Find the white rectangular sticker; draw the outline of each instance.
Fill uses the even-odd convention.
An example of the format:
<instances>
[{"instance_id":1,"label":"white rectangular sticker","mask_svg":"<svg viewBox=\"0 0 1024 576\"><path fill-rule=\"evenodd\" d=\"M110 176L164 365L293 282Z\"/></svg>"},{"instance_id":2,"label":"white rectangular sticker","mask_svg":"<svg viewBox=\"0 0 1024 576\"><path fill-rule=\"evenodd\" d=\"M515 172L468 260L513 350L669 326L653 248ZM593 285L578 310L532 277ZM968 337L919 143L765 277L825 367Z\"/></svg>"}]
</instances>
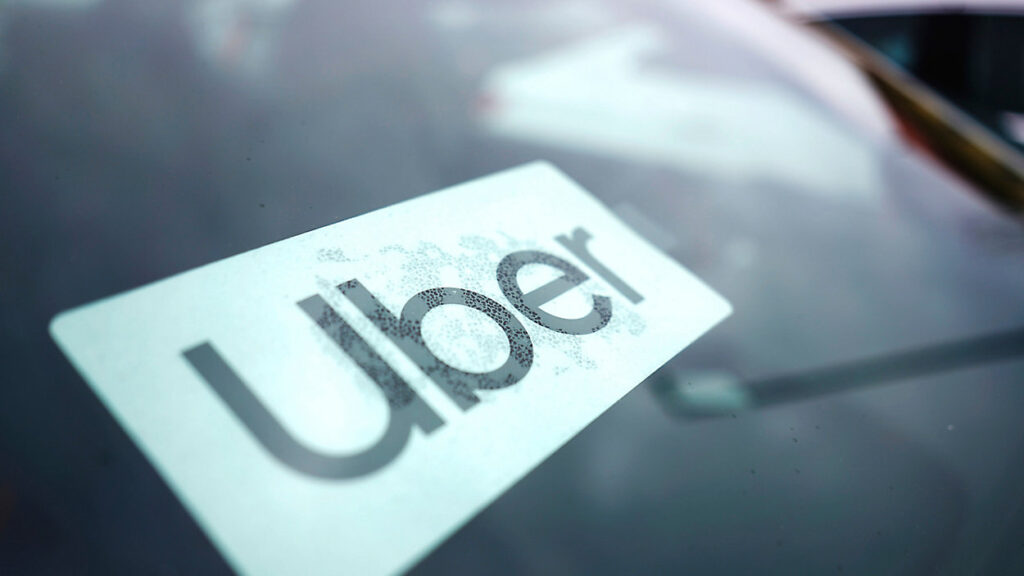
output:
<instances>
[{"instance_id":1,"label":"white rectangular sticker","mask_svg":"<svg viewBox=\"0 0 1024 576\"><path fill-rule=\"evenodd\" d=\"M410 567L665 362L730 313L728 303L682 267L632 232L589 194L549 164L535 163L425 196L253 250L59 315L50 326L56 341L238 572L251 575L390 574Z\"/></svg>"}]
</instances>

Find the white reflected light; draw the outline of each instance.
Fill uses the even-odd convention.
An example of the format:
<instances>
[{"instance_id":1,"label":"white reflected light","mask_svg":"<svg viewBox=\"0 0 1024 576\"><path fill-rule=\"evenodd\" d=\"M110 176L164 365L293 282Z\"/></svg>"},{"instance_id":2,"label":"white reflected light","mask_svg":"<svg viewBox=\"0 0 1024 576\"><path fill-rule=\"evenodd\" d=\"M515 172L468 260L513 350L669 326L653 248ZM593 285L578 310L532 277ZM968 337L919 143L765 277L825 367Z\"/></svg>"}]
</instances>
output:
<instances>
[{"instance_id":1,"label":"white reflected light","mask_svg":"<svg viewBox=\"0 0 1024 576\"><path fill-rule=\"evenodd\" d=\"M479 122L485 131L497 136L525 140L535 143L637 161L664 164L720 180L775 182L820 194L841 197L867 197L879 190L879 176L870 141L838 122L794 90L770 82L695 74L644 65L653 57L667 49L668 40L656 26L639 24L621 27L609 33L535 57L500 66L489 73L483 82Z\"/></svg>"}]
</instances>

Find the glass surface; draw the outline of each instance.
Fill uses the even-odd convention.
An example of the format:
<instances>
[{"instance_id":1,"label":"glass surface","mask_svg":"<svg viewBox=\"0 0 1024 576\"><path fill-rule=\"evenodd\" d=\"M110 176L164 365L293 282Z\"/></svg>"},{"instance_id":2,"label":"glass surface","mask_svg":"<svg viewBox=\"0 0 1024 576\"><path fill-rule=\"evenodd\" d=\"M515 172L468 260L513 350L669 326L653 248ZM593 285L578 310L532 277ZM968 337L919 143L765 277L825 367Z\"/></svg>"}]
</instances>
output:
<instances>
[{"instance_id":1,"label":"glass surface","mask_svg":"<svg viewBox=\"0 0 1024 576\"><path fill-rule=\"evenodd\" d=\"M1024 574L1024 265L1024 228L959 178L901 141L887 109L858 71L817 40L750 3L538 2L342 3L324 0L201 0L190 2L19 0L0 5L0 361L0 574L228 574L215 549L50 340L46 326L56 312L427 192L537 159L551 161L732 303L734 315L676 357L427 558L415 573L697 573Z\"/></svg>"}]
</instances>

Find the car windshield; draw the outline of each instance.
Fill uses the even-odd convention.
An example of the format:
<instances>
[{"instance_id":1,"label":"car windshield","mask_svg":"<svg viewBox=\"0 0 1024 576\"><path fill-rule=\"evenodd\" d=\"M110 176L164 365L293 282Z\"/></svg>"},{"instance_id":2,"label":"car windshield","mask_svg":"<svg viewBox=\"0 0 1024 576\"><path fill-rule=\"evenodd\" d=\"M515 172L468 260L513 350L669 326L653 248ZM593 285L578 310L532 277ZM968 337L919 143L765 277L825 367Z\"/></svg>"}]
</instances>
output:
<instances>
[{"instance_id":1,"label":"car windshield","mask_svg":"<svg viewBox=\"0 0 1024 576\"><path fill-rule=\"evenodd\" d=\"M56 313L301 233L534 160L546 160L585 188L642 237L700 278L731 302L734 314L666 364L417 564L412 573L559 573L1024 574L1024 386L1024 230L1018 217L987 198L987 192L907 140L905 127L868 76L825 40L749 2L473 1L347 3L325 0L10 0L0 6L0 315L4 380L0 388L0 574L229 574L233 569L53 342L46 328Z\"/></svg>"}]
</instances>

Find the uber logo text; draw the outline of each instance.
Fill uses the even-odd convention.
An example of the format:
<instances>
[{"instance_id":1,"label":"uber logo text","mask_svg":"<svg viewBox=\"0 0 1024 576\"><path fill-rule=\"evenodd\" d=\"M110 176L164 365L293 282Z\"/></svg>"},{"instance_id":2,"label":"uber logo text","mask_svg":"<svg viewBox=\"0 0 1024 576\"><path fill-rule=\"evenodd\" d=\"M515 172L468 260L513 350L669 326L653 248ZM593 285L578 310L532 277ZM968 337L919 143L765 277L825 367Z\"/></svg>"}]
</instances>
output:
<instances>
[{"instance_id":1,"label":"uber logo text","mask_svg":"<svg viewBox=\"0 0 1024 576\"><path fill-rule=\"evenodd\" d=\"M338 290L452 399L462 410L469 410L480 401L474 391L502 389L518 384L532 368L535 350L527 329L506 307L486 296L463 288L441 287L421 291L410 298L397 316L380 303L371 291L354 278L337 286ZM343 455L329 454L309 447L290 434L210 342L203 342L184 351L183 356L262 445L279 460L297 471L316 477L335 480L358 478L382 469L402 452L414 426L429 435L445 422L366 341L318 294L299 301L298 306L341 348L378 387L389 405L389 420L386 431L376 443L361 452ZM602 330L613 317L613 305L606 295L592 295L592 309L581 318L565 318L545 312L540 307L585 282L589 277L575 264L549 253L531 250L510 253L497 265L496 278L504 297L520 313L538 326L561 333L581 336ZM482 312L501 328L508 340L509 354L502 366L488 373L465 372L439 359L427 346L420 327L427 312L443 305L463 305ZM586 246L591 236L584 228L576 228L572 234L555 238L567 251L635 305L644 298L591 254ZM525 294L519 285L518 274L523 267L535 264L547 266L562 272L559 277Z\"/></svg>"}]
</instances>

